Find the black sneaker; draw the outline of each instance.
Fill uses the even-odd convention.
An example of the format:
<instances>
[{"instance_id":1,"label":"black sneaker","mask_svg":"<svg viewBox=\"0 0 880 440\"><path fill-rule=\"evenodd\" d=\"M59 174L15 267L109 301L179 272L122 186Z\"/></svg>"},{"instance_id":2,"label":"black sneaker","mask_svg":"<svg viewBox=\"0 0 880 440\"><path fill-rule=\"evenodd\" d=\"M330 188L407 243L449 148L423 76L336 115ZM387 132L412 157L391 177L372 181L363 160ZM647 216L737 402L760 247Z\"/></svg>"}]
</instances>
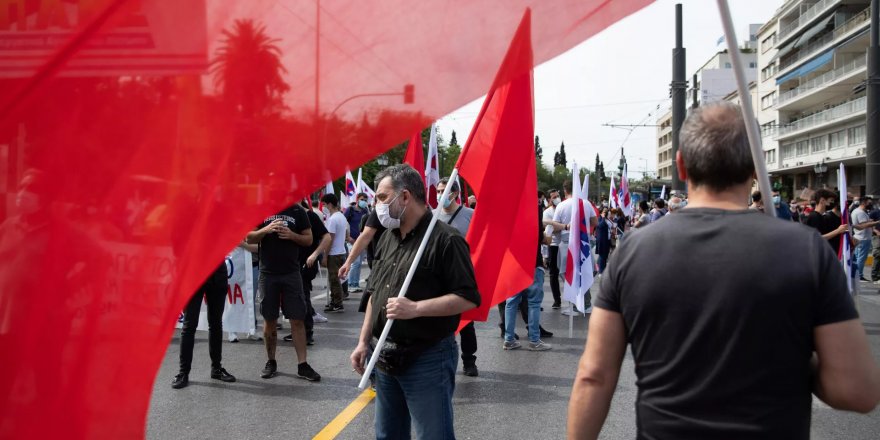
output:
<instances>
[{"instance_id":1,"label":"black sneaker","mask_svg":"<svg viewBox=\"0 0 880 440\"><path fill-rule=\"evenodd\" d=\"M304 362L298 365L298 369L297 376L306 380L315 382L320 381L321 377L318 373L316 373L308 363Z\"/></svg>"},{"instance_id":2,"label":"black sneaker","mask_svg":"<svg viewBox=\"0 0 880 440\"><path fill-rule=\"evenodd\" d=\"M315 342L312 336L307 336L307 341L306 339L307 346L313 346Z\"/></svg>"},{"instance_id":3,"label":"black sneaker","mask_svg":"<svg viewBox=\"0 0 880 440\"><path fill-rule=\"evenodd\" d=\"M260 378L267 379L274 377L277 373L277 364L276 360L268 360L263 370Z\"/></svg>"},{"instance_id":4,"label":"black sneaker","mask_svg":"<svg viewBox=\"0 0 880 440\"><path fill-rule=\"evenodd\" d=\"M230 374L223 368L219 368L217 369L213 369L211 373L211 378L230 383L236 381L236 378Z\"/></svg>"},{"instance_id":5,"label":"black sneaker","mask_svg":"<svg viewBox=\"0 0 880 440\"><path fill-rule=\"evenodd\" d=\"M463 368L463 372L465 376L473 377L477 377L479 373L477 368L476 365L465 365Z\"/></svg>"},{"instance_id":6,"label":"black sneaker","mask_svg":"<svg viewBox=\"0 0 880 440\"><path fill-rule=\"evenodd\" d=\"M293 336L292 333L283 337L283 341L285 341L289 342L293 340Z\"/></svg>"},{"instance_id":7,"label":"black sneaker","mask_svg":"<svg viewBox=\"0 0 880 440\"><path fill-rule=\"evenodd\" d=\"M543 338L548 338L553 337L553 333L544 329L544 328L539 326L540 332L540 337Z\"/></svg>"},{"instance_id":8,"label":"black sneaker","mask_svg":"<svg viewBox=\"0 0 880 440\"><path fill-rule=\"evenodd\" d=\"M326 312L330 312L332 311L334 306L332 304L328 304L324 307L324 311Z\"/></svg>"},{"instance_id":9,"label":"black sneaker","mask_svg":"<svg viewBox=\"0 0 880 440\"><path fill-rule=\"evenodd\" d=\"M344 312L344 307L341 304L339 305L332 306L329 310L326 311L330 312L335 313L340 313Z\"/></svg>"},{"instance_id":10,"label":"black sneaker","mask_svg":"<svg viewBox=\"0 0 880 440\"><path fill-rule=\"evenodd\" d=\"M551 307L553 309L560 309L561 307L561 306L560 302L554 302Z\"/></svg>"},{"instance_id":11,"label":"black sneaker","mask_svg":"<svg viewBox=\"0 0 880 440\"><path fill-rule=\"evenodd\" d=\"M188 374L184 373L178 373L174 378L171 385L173 389L178 389L185 388L188 384Z\"/></svg>"}]
</instances>

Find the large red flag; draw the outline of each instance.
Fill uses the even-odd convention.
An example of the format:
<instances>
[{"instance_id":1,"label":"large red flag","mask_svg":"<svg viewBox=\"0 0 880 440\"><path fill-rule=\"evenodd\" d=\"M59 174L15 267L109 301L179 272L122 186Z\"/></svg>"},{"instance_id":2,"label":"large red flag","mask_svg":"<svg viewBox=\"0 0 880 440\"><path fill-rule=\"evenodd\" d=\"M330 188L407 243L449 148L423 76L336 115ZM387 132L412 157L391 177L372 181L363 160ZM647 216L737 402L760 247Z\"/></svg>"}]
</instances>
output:
<instances>
[{"instance_id":1,"label":"large red flag","mask_svg":"<svg viewBox=\"0 0 880 440\"><path fill-rule=\"evenodd\" d=\"M422 181L425 181L424 171L423 168L425 161L423 147L421 139L421 131L416 131L410 140L403 162L409 165L419 172L420 176L422 177Z\"/></svg>"},{"instance_id":2,"label":"large red flag","mask_svg":"<svg viewBox=\"0 0 880 440\"><path fill-rule=\"evenodd\" d=\"M471 222L467 236L478 286L482 299L481 306L463 314L463 320L486 320L490 308L532 284L536 265L537 244L537 182L534 149L534 118L532 80L531 10L527 8L457 163L458 171L470 184L479 202Z\"/></svg>"},{"instance_id":3,"label":"large red flag","mask_svg":"<svg viewBox=\"0 0 880 440\"><path fill-rule=\"evenodd\" d=\"M0 370L0 438L143 438L152 387L169 385L170 375L156 376L183 305L232 248L260 221L400 142L415 130L479 97L509 46L511 33L527 5L534 11L535 62L548 61L652 1L568 0L564 1L508 0L501 9L495 2L458 0L344 2L244 1L89 0L76 2L0 1L0 190L0 346L4 349ZM403 22L420 32L389 40L387 30ZM436 22L438 16L457 26L454 36ZM207 368L207 359L199 359L196 368Z\"/></svg>"}]
</instances>

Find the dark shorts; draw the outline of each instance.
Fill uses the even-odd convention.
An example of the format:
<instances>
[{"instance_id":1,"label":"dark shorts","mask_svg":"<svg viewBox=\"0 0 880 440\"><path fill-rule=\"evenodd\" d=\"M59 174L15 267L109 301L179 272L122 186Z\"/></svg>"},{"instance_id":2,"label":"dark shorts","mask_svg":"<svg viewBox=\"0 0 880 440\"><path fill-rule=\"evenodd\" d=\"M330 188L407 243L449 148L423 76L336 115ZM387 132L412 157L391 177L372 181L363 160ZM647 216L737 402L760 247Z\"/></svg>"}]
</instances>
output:
<instances>
[{"instance_id":1,"label":"dark shorts","mask_svg":"<svg viewBox=\"0 0 880 440\"><path fill-rule=\"evenodd\" d=\"M260 272L259 292L260 312L265 320L274 321L279 318L279 307L283 312L285 318L293 320L305 320L307 313L307 307L301 274L297 272L286 274L272 274Z\"/></svg>"}]
</instances>

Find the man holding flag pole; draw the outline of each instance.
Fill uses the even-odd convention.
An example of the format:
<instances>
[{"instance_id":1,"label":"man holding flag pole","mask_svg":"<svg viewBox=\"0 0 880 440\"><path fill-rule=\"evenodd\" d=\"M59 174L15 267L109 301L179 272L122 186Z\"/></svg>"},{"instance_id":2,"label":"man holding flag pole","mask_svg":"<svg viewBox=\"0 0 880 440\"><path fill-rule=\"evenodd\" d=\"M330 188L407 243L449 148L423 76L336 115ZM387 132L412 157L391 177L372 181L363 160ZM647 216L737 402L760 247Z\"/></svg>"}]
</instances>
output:
<instances>
[{"instance_id":1,"label":"man holding flag pole","mask_svg":"<svg viewBox=\"0 0 880 440\"><path fill-rule=\"evenodd\" d=\"M539 228L539 219L534 216L537 181L534 148L534 118L532 84L531 11L527 8L449 180L454 182L460 171L481 201L481 210L475 210L466 242L453 227L438 222L427 207L425 183L417 172L406 164L389 167L377 177L376 211L387 231L380 240L370 284L371 296L358 345L351 357L352 366L362 377L358 388L366 389L372 369L377 366L376 437L381 438L409 438L411 423L418 438L454 438L452 404L458 349L453 335L462 320L485 320L490 308L532 284L538 237L531 233ZM379 338L367 364L366 360L372 336ZM504 177L512 173L523 176L512 185ZM447 185L440 199L449 197L452 185ZM506 210L510 216L497 216L498 210Z\"/></svg>"}]
</instances>

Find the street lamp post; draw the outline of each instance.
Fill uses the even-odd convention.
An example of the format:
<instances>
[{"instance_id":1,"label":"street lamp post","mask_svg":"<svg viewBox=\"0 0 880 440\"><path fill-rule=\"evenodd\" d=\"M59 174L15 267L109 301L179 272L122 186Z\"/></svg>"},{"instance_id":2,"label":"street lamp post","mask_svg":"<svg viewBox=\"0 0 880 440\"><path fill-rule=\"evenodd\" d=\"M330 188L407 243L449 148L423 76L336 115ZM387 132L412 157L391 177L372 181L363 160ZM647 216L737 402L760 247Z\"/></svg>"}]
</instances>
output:
<instances>
[{"instance_id":1,"label":"street lamp post","mask_svg":"<svg viewBox=\"0 0 880 440\"><path fill-rule=\"evenodd\" d=\"M824 159L819 163L815 164L813 169L817 177L817 187L825 188L824 175L827 171L828 167L825 163Z\"/></svg>"}]
</instances>

